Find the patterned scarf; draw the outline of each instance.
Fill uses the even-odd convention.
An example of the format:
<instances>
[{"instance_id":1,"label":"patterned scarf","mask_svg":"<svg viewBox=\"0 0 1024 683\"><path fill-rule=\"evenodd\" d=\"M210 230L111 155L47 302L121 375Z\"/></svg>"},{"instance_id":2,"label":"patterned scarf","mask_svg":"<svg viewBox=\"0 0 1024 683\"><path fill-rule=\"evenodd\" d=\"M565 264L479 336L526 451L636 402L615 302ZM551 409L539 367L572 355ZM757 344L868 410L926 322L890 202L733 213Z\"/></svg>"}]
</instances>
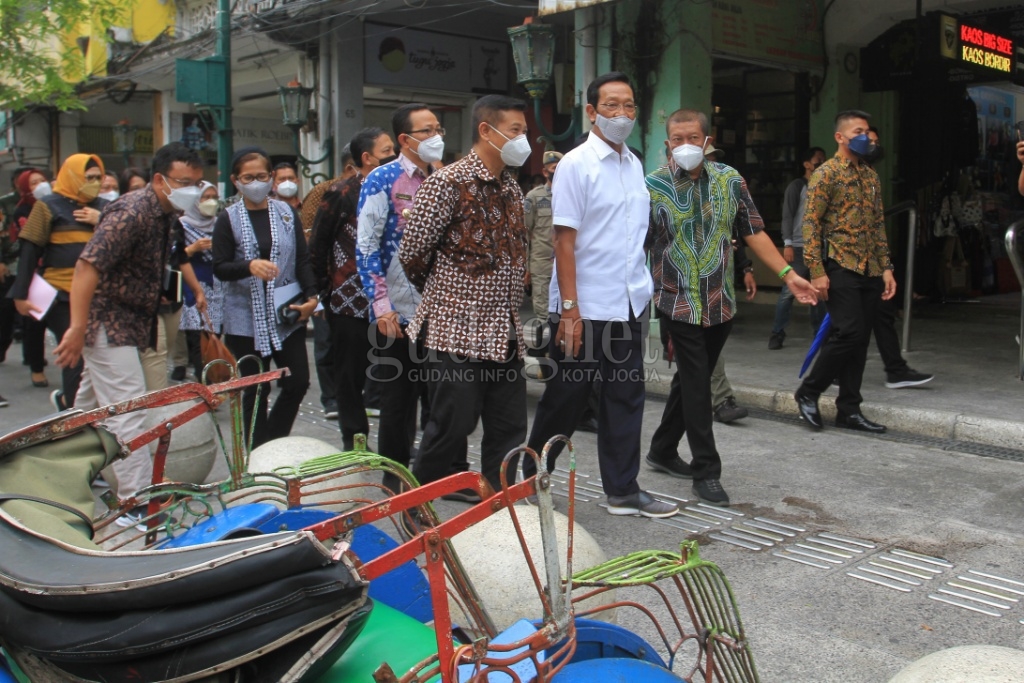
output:
<instances>
[{"instance_id":1,"label":"patterned scarf","mask_svg":"<svg viewBox=\"0 0 1024 683\"><path fill-rule=\"evenodd\" d=\"M261 279L255 276L250 276L250 291L252 306L255 348L262 357L270 357L273 350L281 350L281 343L277 329L274 299L275 279L265 283L265 289ZM230 206L229 210L235 211L241 227L243 254L246 259L253 260L260 258L257 240L244 202L240 201ZM271 237L270 261L277 264L279 257L279 238L281 217L275 204L272 200L268 205L268 209Z\"/></svg>"},{"instance_id":2,"label":"patterned scarf","mask_svg":"<svg viewBox=\"0 0 1024 683\"><path fill-rule=\"evenodd\" d=\"M204 230L196 228L189 222L187 218L183 217L179 221L183 229L186 239L186 244L190 245L202 239L211 237L213 231ZM201 261L205 263L212 263L213 259L212 248L199 253L198 255Z\"/></svg>"}]
</instances>

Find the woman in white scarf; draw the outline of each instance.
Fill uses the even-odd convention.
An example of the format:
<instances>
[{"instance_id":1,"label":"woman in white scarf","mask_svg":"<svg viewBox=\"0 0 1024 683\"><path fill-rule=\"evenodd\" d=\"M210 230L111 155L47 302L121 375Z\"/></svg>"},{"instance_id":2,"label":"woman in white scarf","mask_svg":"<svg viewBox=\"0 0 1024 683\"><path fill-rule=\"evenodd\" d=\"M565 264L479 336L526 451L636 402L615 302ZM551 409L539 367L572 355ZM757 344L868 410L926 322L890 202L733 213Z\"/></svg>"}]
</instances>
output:
<instances>
[{"instance_id":1,"label":"woman in white scarf","mask_svg":"<svg viewBox=\"0 0 1024 683\"><path fill-rule=\"evenodd\" d=\"M201 180L202 193L198 202L188 209L180 219L185 237L185 254L204 290L208 305L207 312L212 325L212 332L220 333L222 324L222 306L223 296L221 283L213 274L212 239L213 229L220 206L216 185ZM197 380L202 378L202 364L200 350L200 331L207 328L202 315L196 308L191 290L183 290L184 301L179 329L185 331L188 350L189 363L194 369Z\"/></svg>"}]
</instances>

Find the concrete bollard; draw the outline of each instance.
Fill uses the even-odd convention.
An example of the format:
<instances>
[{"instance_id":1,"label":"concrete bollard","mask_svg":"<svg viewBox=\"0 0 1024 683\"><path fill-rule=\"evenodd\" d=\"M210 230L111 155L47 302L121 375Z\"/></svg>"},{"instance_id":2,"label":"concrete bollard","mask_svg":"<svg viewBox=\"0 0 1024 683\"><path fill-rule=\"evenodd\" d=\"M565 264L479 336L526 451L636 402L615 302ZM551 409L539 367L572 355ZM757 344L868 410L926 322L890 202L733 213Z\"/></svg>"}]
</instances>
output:
<instances>
[{"instance_id":1,"label":"concrete bollard","mask_svg":"<svg viewBox=\"0 0 1024 683\"><path fill-rule=\"evenodd\" d=\"M915 661L900 671L889 683L1017 683L1024 680L1024 651L1012 648L988 645L965 645L937 651Z\"/></svg>"},{"instance_id":2,"label":"concrete bollard","mask_svg":"<svg viewBox=\"0 0 1024 683\"><path fill-rule=\"evenodd\" d=\"M543 616L541 604L509 514L501 511L464 531L453 539L455 549L488 612L500 632L520 619L536 620ZM574 530L573 572L599 565L607 559L596 540L577 521ZM515 507L534 563L543 582L544 567L538 508L520 505ZM566 548L568 517L558 512L554 512L561 574L565 578ZM576 606L577 611L615 601L614 590ZM449 606L454 620L460 623L462 610L449 598ZM591 618L614 622L614 611L598 613Z\"/></svg>"},{"instance_id":3,"label":"concrete bollard","mask_svg":"<svg viewBox=\"0 0 1024 683\"><path fill-rule=\"evenodd\" d=\"M201 415L172 430L163 477L165 481L201 484L205 483L220 452L215 429L209 416ZM147 430L170 419L184 411L192 404L180 403L146 411L146 426ZM113 467L108 467L102 472L104 479L117 492L117 477ZM150 446L150 452L154 454L159 441L153 441ZM132 492L121 492L126 495Z\"/></svg>"}]
</instances>

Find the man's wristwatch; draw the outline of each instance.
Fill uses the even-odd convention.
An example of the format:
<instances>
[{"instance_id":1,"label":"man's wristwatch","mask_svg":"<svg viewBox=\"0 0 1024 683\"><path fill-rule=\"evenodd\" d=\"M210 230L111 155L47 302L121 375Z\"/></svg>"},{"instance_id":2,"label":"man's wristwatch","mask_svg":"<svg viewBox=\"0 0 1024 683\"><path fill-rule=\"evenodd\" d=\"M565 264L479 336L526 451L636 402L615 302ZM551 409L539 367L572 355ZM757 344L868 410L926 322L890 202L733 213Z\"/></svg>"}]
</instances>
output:
<instances>
[{"instance_id":1,"label":"man's wristwatch","mask_svg":"<svg viewBox=\"0 0 1024 683\"><path fill-rule=\"evenodd\" d=\"M753 272L753 268L752 266L748 266L742 269L744 274L751 273Z\"/></svg>"},{"instance_id":2,"label":"man's wristwatch","mask_svg":"<svg viewBox=\"0 0 1024 683\"><path fill-rule=\"evenodd\" d=\"M577 308L578 305L578 301L574 299L566 299L561 302L563 311L571 310Z\"/></svg>"}]
</instances>

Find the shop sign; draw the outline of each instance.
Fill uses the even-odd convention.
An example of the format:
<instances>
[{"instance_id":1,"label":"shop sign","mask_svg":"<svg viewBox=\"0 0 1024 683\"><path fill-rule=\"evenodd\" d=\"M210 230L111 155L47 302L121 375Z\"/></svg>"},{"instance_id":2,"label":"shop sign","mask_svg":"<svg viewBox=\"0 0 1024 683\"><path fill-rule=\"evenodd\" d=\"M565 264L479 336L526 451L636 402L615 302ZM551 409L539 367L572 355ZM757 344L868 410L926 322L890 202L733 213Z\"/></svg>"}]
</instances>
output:
<instances>
[{"instance_id":1,"label":"shop sign","mask_svg":"<svg viewBox=\"0 0 1024 683\"><path fill-rule=\"evenodd\" d=\"M819 1L795 2L791 0L712 0L712 45L716 53L807 68L818 68L822 66L821 10Z\"/></svg>"},{"instance_id":2,"label":"shop sign","mask_svg":"<svg viewBox=\"0 0 1024 683\"><path fill-rule=\"evenodd\" d=\"M1002 75L1009 76L1014 75L1014 59L1015 47L1013 38L972 24L963 23L951 16L942 14L939 18L939 56L967 66L976 66Z\"/></svg>"},{"instance_id":3,"label":"shop sign","mask_svg":"<svg viewBox=\"0 0 1024 683\"><path fill-rule=\"evenodd\" d=\"M365 82L369 85L395 86L461 92L507 92L509 85L509 43L366 23L364 39Z\"/></svg>"},{"instance_id":4,"label":"shop sign","mask_svg":"<svg viewBox=\"0 0 1024 683\"><path fill-rule=\"evenodd\" d=\"M1012 73L1013 53L1013 40L982 29L961 23L959 28L960 48L960 60L966 62L1008 74Z\"/></svg>"}]
</instances>

